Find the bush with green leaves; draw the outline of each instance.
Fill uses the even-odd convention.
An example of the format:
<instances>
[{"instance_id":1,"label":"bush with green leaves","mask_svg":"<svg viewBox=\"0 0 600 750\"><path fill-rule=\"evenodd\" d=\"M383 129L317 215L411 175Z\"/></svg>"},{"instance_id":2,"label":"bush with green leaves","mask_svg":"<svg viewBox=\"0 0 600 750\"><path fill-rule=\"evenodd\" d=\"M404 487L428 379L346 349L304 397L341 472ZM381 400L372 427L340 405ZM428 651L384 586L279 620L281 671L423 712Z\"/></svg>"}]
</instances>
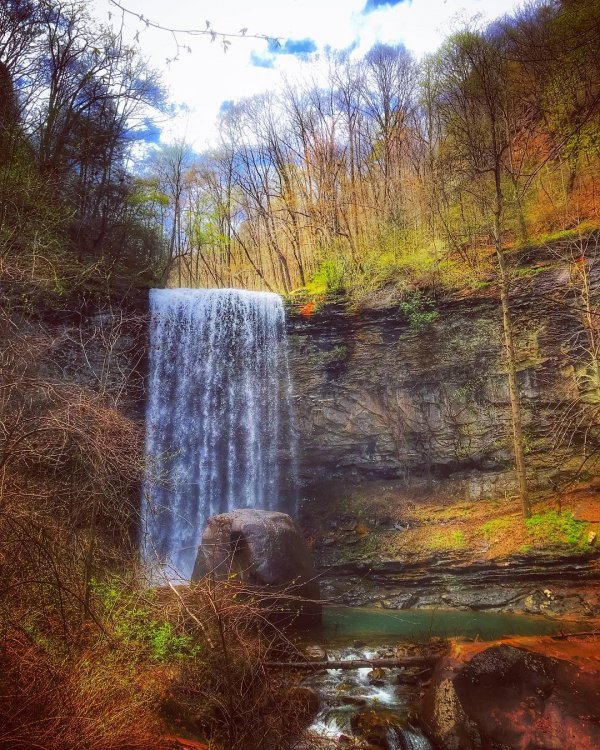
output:
<instances>
[{"instance_id":1,"label":"bush with green leaves","mask_svg":"<svg viewBox=\"0 0 600 750\"><path fill-rule=\"evenodd\" d=\"M114 635L125 643L134 644L146 651L149 657L158 662L176 661L197 656L202 649L192 635L180 631L169 621L155 617L153 605L157 596L156 590L145 591L142 599L139 592L130 593L114 578L102 582L94 581L93 591L104 616L111 625Z\"/></svg>"},{"instance_id":2,"label":"bush with green leaves","mask_svg":"<svg viewBox=\"0 0 600 750\"><path fill-rule=\"evenodd\" d=\"M342 260L338 259L328 259L321 262L311 281L307 284L306 289L310 294L340 294L345 291L346 281L346 271L345 266Z\"/></svg>"},{"instance_id":3,"label":"bush with green leaves","mask_svg":"<svg viewBox=\"0 0 600 750\"><path fill-rule=\"evenodd\" d=\"M586 523L575 519L572 512L566 512L560 513L554 510L536 514L525 520L526 526L534 541L553 544L566 544L574 546L585 546L584 533L586 529Z\"/></svg>"},{"instance_id":4,"label":"bush with green leaves","mask_svg":"<svg viewBox=\"0 0 600 750\"><path fill-rule=\"evenodd\" d=\"M418 330L422 329L434 322L439 318L439 312L434 309L434 302L425 296L421 291L417 290L409 297L400 303L400 308L407 318L411 328Z\"/></svg>"}]
</instances>

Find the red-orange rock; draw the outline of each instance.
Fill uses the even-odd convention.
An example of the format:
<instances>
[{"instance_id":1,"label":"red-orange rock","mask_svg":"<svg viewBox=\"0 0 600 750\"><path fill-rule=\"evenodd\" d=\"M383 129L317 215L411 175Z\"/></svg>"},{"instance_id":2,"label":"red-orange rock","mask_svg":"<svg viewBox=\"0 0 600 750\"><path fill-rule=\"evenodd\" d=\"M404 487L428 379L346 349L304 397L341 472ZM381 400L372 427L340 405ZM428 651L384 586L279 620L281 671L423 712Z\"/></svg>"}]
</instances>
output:
<instances>
[{"instance_id":1,"label":"red-orange rock","mask_svg":"<svg viewBox=\"0 0 600 750\"><path fill-rule=\"evenodd\" d=\"M423 705L423 720L431 735L444 750L478 750L498 746L515 750L595 750L600 746L600 672L598 662L592 663L587 659L583 663L548 655L535 650L501 643L474 653L456 653L438 664Z\"/></svg>"}]
</instances>

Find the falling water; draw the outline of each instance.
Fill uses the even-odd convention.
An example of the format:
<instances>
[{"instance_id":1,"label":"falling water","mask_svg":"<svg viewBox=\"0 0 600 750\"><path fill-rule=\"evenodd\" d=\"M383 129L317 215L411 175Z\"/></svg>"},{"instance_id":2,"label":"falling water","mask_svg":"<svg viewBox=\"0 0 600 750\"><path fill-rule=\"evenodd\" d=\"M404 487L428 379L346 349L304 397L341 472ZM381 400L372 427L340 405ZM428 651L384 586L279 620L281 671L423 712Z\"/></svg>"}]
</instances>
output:
<instances>
[{"instance_id":1,"label":"falling water","mask_svg":"<svg viewBox=\"0 0 600 750\"><path fill-rule=\"evenodd\" d=\"M151 322L150 327L149 397L146 420L147 475L144 494L142 555L147 564L159 563L171 579L190 579L205 520L211 515L242 507L295 511L295 452L284 310L281 298L277 294L227 289L201 290L171 289L150 291Z\"/></svg>"},{"instance_id":2,"label":"falling water","mask_svg":"<svg viewBox=\"0 0 600 750\"><path fill-rule=\"evenodd\" d=\"M368 711L374 728L377 724L379 714L383 727L388 724L382 744L388 750L432 750L432 745L419 729L409 725L409 712L420 686L400 685L397 678L407 670L397 669L387 669L375 682L370 679L371 667L348 671L331 669L317 672L306 678L302 684L318 693L320 700L320 709L307 731L308 743L301 748L317 747L328 750L341 747L341 737L352 737L354 733L354 720L361 712ZM389 653L388 646L375 649L354 647L327 648L328 658L337 661L380 658Z\"/></svg>"}]
</instances>

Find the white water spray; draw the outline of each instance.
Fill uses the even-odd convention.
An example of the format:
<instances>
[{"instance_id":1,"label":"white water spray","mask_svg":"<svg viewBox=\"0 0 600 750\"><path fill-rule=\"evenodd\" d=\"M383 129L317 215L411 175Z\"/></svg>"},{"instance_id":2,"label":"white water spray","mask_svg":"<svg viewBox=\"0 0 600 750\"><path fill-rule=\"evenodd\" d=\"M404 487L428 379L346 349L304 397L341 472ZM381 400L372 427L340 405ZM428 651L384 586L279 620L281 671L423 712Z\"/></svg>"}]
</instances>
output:
<instances>
[{"instance_id":1,"label":"white water spray","mask_svg":"<svg viewBox=\"0 0 600 750\"><path fill-rule=\"evenodd\" d=\"M167 289L150 291L150 320L149 388L146 421L146 447L147 467L142 518L142 556L147 565L159 564L171 579L190 579L205 520L211 515L243 507L295 512L296 458L283 300L276 294L228 289L201 290Z\"/></svg>"}]
</instances>

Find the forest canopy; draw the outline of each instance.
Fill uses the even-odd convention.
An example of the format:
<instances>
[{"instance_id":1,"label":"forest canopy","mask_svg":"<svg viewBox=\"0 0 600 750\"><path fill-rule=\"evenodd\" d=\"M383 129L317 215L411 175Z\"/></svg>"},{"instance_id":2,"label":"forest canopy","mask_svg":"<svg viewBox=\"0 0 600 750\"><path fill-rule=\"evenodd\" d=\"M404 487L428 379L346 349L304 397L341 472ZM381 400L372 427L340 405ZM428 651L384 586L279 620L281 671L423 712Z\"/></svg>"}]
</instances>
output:
<instances>
[{"instance_id":1,"label":"forest canopy","mask_svg":"<svg viewBox=\"0 0 600 750\"><path fill-rule=\"evenodd\" d=\"M391 283L403 288L441 286L450 288L485 281L488 275L493 219L494 157L499 159L503 242L514 247L598 222L599 92L597 50L600 35L598 1L546 0L527 4L515 14L483 27L475 21L451 35L438 52L418 61L403 46L377 45L360 58L347 51L331 52L324 64L306 62L303 82L285 82L280 89L230 103L219 116L217 146L199 155L183 140L146 148L147 158L133 147L167 103L159 77L120 33L94 23L82 3L9 0L0 12L2 206L0 229L3 264L13 274L50 288L59 256L69 267L73 285L102 269L122 268L135 278L171 280L191 286L241 286L287 292L304 287L317 294L345 289L357 295Z\"/></svg>"},{"instance_id":2,"label":"forest canopy","mask_svg":"<svg viewBox=\"0 0 600 750\"><path fill-rule=\"evenodd\" d=\"M348 52L331 52L324 67L307 62L304 81L230 104L218 119L218 147L199 155L182 141L158 149L140 185L162 226L167 275L173 274L174 283L195 286L243 286L287 292L304 286L315 292L350 290L357 293L386 284L453 287L486 280L493 224L494 160L498 156L503 203L502 240L512 247L598 222L599 91L597 49L600 36L598 2L550 1L529 3L515 14L483 27L475 21L450 36L438 52L419 61L402 46L377 45L360 59Z\"/></svg>"}]
</instances>

